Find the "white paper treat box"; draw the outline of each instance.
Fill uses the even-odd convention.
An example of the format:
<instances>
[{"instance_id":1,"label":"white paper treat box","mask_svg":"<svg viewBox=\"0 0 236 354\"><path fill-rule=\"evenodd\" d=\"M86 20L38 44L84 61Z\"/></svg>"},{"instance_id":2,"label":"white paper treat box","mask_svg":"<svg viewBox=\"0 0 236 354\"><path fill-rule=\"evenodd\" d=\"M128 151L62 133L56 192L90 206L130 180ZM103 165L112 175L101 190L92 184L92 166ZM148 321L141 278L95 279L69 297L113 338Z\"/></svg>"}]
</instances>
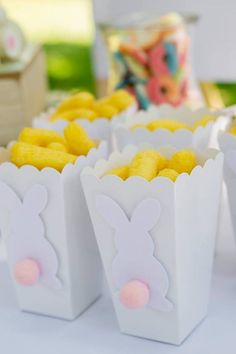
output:
<instances>
[{"instance_id":1,"label":"white paper treat box","mask_svg":"<svg viewBox=\"0 0 236 354\"><path fill-rule=\"evenodd\" d=\"M202 108L194 111L185 105L178 108L174 108L168 105L155 106L153 105L146 111L140 111L129 117L129 119L124 119L114 127L114 133L116 145L119 150L123 149L128 144L137 144L145 142L158 146L169 145L174 146L177 148L193 147L199 149L204 149L210 145L214 133L214 129L217 129L217 124L211 121L205 126L199 126L193 132L189 129L179 129L174 132L172 132L166 129L158 129L154 131L150 131L145 127L140 127L134 128L137 124L145 125L150 122L159 118L162 119L169 119L186 124L191 128L194 124L196 122L204 116L207 115L218 117L217 113L215 113L206 108ZM214 141L211 147L214 147Z\"/></svg>"},{"instance_id":2,"label":"white paper treat box","mask_svg":"<svg viewBox=\"0 0 236 354\"><path fill-rule=\"evenodd\" d=\"M113 127L116 126L121 119L123 120L132 115L137 111L137 106L138 105L134 104L123 112L116 116L115 116L110 120L106 118L101 117L101 118L96 119L92 122L87 119L77 119L73 121L77 123L84 127L91 137L91 138L95 139L104 140L108 142L108 147L111 152L113 147L112 133ZM53 114L54 110L53 108L47 112L42 113L37 117L33 121L33 127L37 128L50 129L61 133L68 124L68 120L63 119L59 119L55 121L50 121L49 118Z\"/></svg>"},{"instance_id":3,"label":"white paper treat box","mask_svg":"<svg viewBox=\"0 0 236 354\"><path fill-rule=\"evenodd\" d=\"M110 156L109 161L99 161L94 168L85 168L81 175L82 182L89 210L103 262L121 332L154 340L176 344L180 344L207 314L218 213L222 180L223 154L215 150L205 151L199 158L199 162L203 167L198 166L192 171L191 175L185 174L180 175L175 183L165 178L156 178L150 182L138 177L131 177L124 181L116 176L103 176L107 171L117 166L129 163L138 150L133 146L127 146L122 153L115 152ZM168 157L173 153L173 148L158 149Z\"/></svg>"},{"instance_id":4,"label":"white paper treat box","mask_svg":"<svg viewBox=\"0 0 236 354\"><path fill-rule=\"evenodd\" d=\"M226 132L221 131L219 135L219 143L221 150L225 153L224 166L224 178L226 185L228 193L228 198L230 206L231 216L234 229L234 233L236 238L236 136Z\"/></svg>"},{"instance_id":5,"label":"white paper treat box","mask_svg":"<svg viewBox=\"0 0 236 354\"><path fill-rule=\"evenodd\" d=\"M92 149L86 157L79 157L74 165L70 164L66 165L61 173L51 168L45 168L40 171L34 167L29 165L18 168L10 162L5 162L0 165L0 226L7 253L7 260L15 287L20 308L25 311L72 320L96 300L101 291L101 276L102 272L100 259L80 180L81 171L86 166L93 166L98 159L105 158L107 153L107 146L105 142L101 142L97 149ZM4 160L4 154L2 149L1 156Z\"/></svg>"}]
</instances>

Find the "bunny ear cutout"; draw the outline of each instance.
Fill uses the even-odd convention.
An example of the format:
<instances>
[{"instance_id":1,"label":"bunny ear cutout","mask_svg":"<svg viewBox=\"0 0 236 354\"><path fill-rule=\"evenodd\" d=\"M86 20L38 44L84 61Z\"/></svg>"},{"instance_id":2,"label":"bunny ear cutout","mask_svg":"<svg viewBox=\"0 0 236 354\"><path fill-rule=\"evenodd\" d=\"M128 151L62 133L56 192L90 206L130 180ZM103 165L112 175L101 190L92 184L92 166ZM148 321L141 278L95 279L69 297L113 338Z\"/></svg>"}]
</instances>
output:
<instances>
[{"instance_id":1,"label":"bunny ear cutout","mask_svg":"<svg viewBox=\"0 0 236 354\"><path fill-rule=\"evenodd\" d=\"M112 199L111 198L104 195L98 195L96 198L96 206L98 210L105 220L106 220L109 225L116 229L122 227L122 225L127 224L128 220L124 212L120 206Z\"/></svg>"},{"instance_id":2,"label":"bunny ear cutout","mask_svg":"<svg viewBox=\"0 0 236 354\"><path fill-rule=\"evenodd\" d=\"M21 202L19 198L13 189L12 189L5 183L0 181L0 208L9 209L7 210L12 210L16 208L21 206Z\"/></svg>"},{"instance_id":3,"label":"bunny ear cutout","mask_svg":"<svg viewBox=\"0 0 236 354\"><path fill-rule=\"evenodd\" d=\"M37 214L41 213L43 211L47 204L48 199L48 195L47 190L44 186L36 184L28 190L24 198L23 205L31 210Z\"/></svg>"},{"instance_id":4,"label":"bunny ear cutout","mask_svg":"<svg viewBox=\"0 0 236 354\"><path fill-rule=\"evenodd\" d=\"M137 225L141 229L147 231L151 230L154 227L158 220L160 216L161 211L161 207L159 201L151 198L143 201L137 206L132 215L131 219L131 223Z\"/></svg>"},{"instance_id":5,"label":"bunny ear cutout","mask_svg":"<svg viewBox=\"0 0 236 354\"><path fill-rule=\"evenodd\" d=\"M226 153L225 158L225 160L227 164L232 171L236 176L236 150L230 150Z\"/></svg>"}]
</instances>

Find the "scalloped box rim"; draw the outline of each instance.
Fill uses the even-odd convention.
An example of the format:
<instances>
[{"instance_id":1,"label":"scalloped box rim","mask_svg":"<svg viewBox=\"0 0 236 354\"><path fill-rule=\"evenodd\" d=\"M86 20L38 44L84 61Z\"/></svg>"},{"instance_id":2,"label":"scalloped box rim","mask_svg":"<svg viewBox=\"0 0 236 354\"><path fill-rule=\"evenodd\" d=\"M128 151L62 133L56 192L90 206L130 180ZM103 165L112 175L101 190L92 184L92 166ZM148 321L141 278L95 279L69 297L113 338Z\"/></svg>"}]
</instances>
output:
<instances>
[{"instance_id":1,"label":"scalloped box rim","mask_svg":"<svg viewBox=\"0 0 236 354\"><path fill-rule=\"evenodd\" d=\"M47 173L53 174L59 177L63 177L73 169L77 169L81 172L83 169L86 162L94 159L95 155L100 153L106 149L107 149L107 142L105 141L100 141L97 147L91 149L89 152L86 156L82 155L77 158L74 164L70 163L66 164L61 172L57 171L55 168L49 167L44 167L44 168L40 170L34 166L29 164L18 167L13 163L10 161L5 161L1 163L0 164L0 171L4 169L4 170L8 168L12 170L18 171L19 173L22 171L32 171L36 172L40 174L49 174ZM13 142L10 142L7 146L6 148L2 147L0 147L0 152L6 153L10 150L9 149Z\"/></svg>"},{"instance_id":2,"label":"scalloped box rim","mask_svg":"<svg viewBox=\"0 0 236 354\"><path fill-rule=\"evenodd\" d=\"M128 177L125 181L118 176L114 175L103 175L108 171L113 168L121 166L125 164L131 160L132 156L137 152L145 148L152 148L152 145L148 144L144 144L138 147L134 145L129 145L124 148L121 152L117 151L112 153L107 160L103 159L102 160L98 160L93 168L89 167L85 167L80 176L88 175L93 176L97 181L105 183L113 181L115 183L135 183L139 181L143 181L143 183L148 183L152 184L161 183L168 183L176 188L180 184L184 183L184 181L200 173L204 173L210 168L211 164L215 164L224 159L224 154L219 150L210 148L206 149L201 153L197 152L198 158L202 164L199 164L192 170L190 174L186 173L180 173L175 182L166 177L156 177L150 181L148 181L142 177L138 176L134 176ZM163 146L162 148L156 149L165 155L165 156L178 150L171 146Z\"/></svg>"},{"instance_id":3,"label":"scalloped box rim","mask_svg":"<svg viewBox=\"0 0 236 354\"><path fill-rule=\"evenodd\" d=\"M218 117L222 115L221 111L212 110L206 107L201 107L196 109L192 109L186 105L182 105L176 108L170 105L166 104L159 105L150 105L147 110L140 110L136 112L132 115L132 121L125 121L128 127L132 127L134 123L147 122L147 115L149 115L148 122L154 120L158 118L163 119L173 119L182 122L189 123L190 118L194 124L195 122L204 115L212 115L218 118ZM187 114L187 118L181 119L181 118L186 116ZM174 116L172 117L169 116Z\"/></svg>"},{"instance_id":4,"label":"scalloped box rim","mask_svg":"<svg viewBox=\"0 0 236 354\"><path fill-rule=\"evenodd\" d=\"M93 125L116 125L119 120L127 115L130 116L128 115L134 114L137 110L137 104L135 103L110 119L104 117L100 117L96 118L93 122L85 118L78 118L73 120L73 122L78 123L82 122L88 125L88 126ZM62 118L61 118L54 121L50 121L49 118L51 114L55 111L55 107L45 112L43 112L38 116L33 119L33 126L38 127L40 127L40 123L43 123L44 127L49 129L51 126L51 129L62 129L71 122L67 120Z\"/></svg>"},{"instance_id":5,"label":"scalloped box rim","mask_svg":"<svg viewBox=\"0 0 236 354\"><path fill-rule=\"evenodd\" d=\"M167 105L163 105L159 107L151 106L148 111L139 111L128 119L124 119L123 123L119 122L114 128L114 133L118 147L121 148L130 143L137 144L137 145L143 142L150 142L155 145L160 146L167 143L180 148L191 146L203 149L209 145L214 130L217 126L223 116L222 112L213 112L206 108L196 109L198 110L192 110L186 106L182 106L176 109ZM163 119L167 119L171 118L177 121L188 123L186 120L192 117L192 121L195 121L201 118L205 114L215 115L216 119L217 120L208 122L205 126L199 126L193 131L184 128L178 129L173 132L165 128L156 129L155 131L151 131L145 127L140 127L132 130L131 127L136 124L155 120L158 116ZM185 117L185 119L181 119L181 117Z\"/></svg>"}]
</instances>

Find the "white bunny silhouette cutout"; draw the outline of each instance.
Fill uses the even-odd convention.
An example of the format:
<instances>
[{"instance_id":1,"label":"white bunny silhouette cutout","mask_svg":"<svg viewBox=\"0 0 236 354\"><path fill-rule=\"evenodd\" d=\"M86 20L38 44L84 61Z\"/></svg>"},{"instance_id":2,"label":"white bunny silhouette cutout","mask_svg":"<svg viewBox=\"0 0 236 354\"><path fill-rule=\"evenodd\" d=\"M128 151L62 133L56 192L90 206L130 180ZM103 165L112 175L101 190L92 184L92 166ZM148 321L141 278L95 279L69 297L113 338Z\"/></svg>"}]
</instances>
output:
<instances>
[{"instance_id":1,"label":"white bunny silhouette cutout","mask_svg":"<svg viewBox=\"0 0 236 354\"><path fill-rule=\"evenodd\" d=\"M115 245L118 252L112 264L112 274L115 286L120 290L120 299L123 304L129 308L135 309L140 307L147 306L154 308L161 311L170 311L174 305L166 298L169 286L169 282L167 273L163 266L154 256L154 244L149 232L155 225L159 219L161 210L160 203L154 199L147 199L141 202L135 209L129 221L124 212L118 204L109 197L100 194L96 199L96 206L103 217L112 228L115 229Z\"/></svg>"},{"instance_id":2,"label":"white bunny silhouette cutout","mask_svg":"<svg viewBox=\"0 0 236 354\"><path fill-rule=\"evenodd\" d=\"M53 288L61 288L61 282L57 277L58 265L58 261L56 253L49 241L45 237L45 228L42 220L40 214L47 205L47 191L45 187L41 185L35 185L28 190L22 202L11 188L6 184L0 181L0 198L5 204L0 206L7 208L10 212L10 235L7 241L7 250L9 262L12 268L15 276L15 280L22 285L33 285L39 282Z\"/></svg>"}]
</instances>

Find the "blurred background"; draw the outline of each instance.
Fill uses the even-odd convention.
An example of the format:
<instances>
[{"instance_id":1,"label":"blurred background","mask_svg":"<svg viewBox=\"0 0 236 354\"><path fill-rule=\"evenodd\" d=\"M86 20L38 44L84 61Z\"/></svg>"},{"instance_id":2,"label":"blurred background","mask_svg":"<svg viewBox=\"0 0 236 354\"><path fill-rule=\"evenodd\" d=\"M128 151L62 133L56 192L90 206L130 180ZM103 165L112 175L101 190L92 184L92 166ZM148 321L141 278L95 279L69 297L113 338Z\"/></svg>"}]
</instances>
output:
<instances>
[{"instance_id":1,"label":"blurred background","mask_svg":"<svg viewBox=\"0 0 236 354\"><path fill-rule=\"evenodd\" d=\"M212 105L230 105L236 102L236 71L235 67L236 57L236 50L234 43L236 4L234 0L209 0L198 2L192 0L186 1L180 0L172 1L132 0L126 1L98 0L1 0L2 4L6 9L10 17L21 25L29 40L42 43L46 54L46 62L50 89L68 91L76 89L86 89L94 92L96 81L98 86L102 84L106 77L107 66L100 36L96 33L94 23L110 17L115 14L124 14L131 11L137 11L154 7L161 13L172 10L197 13L201 16L196 33L194 57L195 61L197 78L201 80L201 86L207 100L216 102Z\"/></svg>"},{"instance_id":2,"label":"blurred background","mask_svg":"<svg viewBox=\"0 0 236 354\"><path fill-rule=\"evenodd\" d=\"M43 44L46 55L46 62L50 89L62 90L87 89L94 92L94 83L92 71L92 65L91 50L93 39L93 27L92 2L88 0L2 0L1 2L7 11L9 16L17 22L21 26L29 40Z\"/></svg>"}]
</instances>

